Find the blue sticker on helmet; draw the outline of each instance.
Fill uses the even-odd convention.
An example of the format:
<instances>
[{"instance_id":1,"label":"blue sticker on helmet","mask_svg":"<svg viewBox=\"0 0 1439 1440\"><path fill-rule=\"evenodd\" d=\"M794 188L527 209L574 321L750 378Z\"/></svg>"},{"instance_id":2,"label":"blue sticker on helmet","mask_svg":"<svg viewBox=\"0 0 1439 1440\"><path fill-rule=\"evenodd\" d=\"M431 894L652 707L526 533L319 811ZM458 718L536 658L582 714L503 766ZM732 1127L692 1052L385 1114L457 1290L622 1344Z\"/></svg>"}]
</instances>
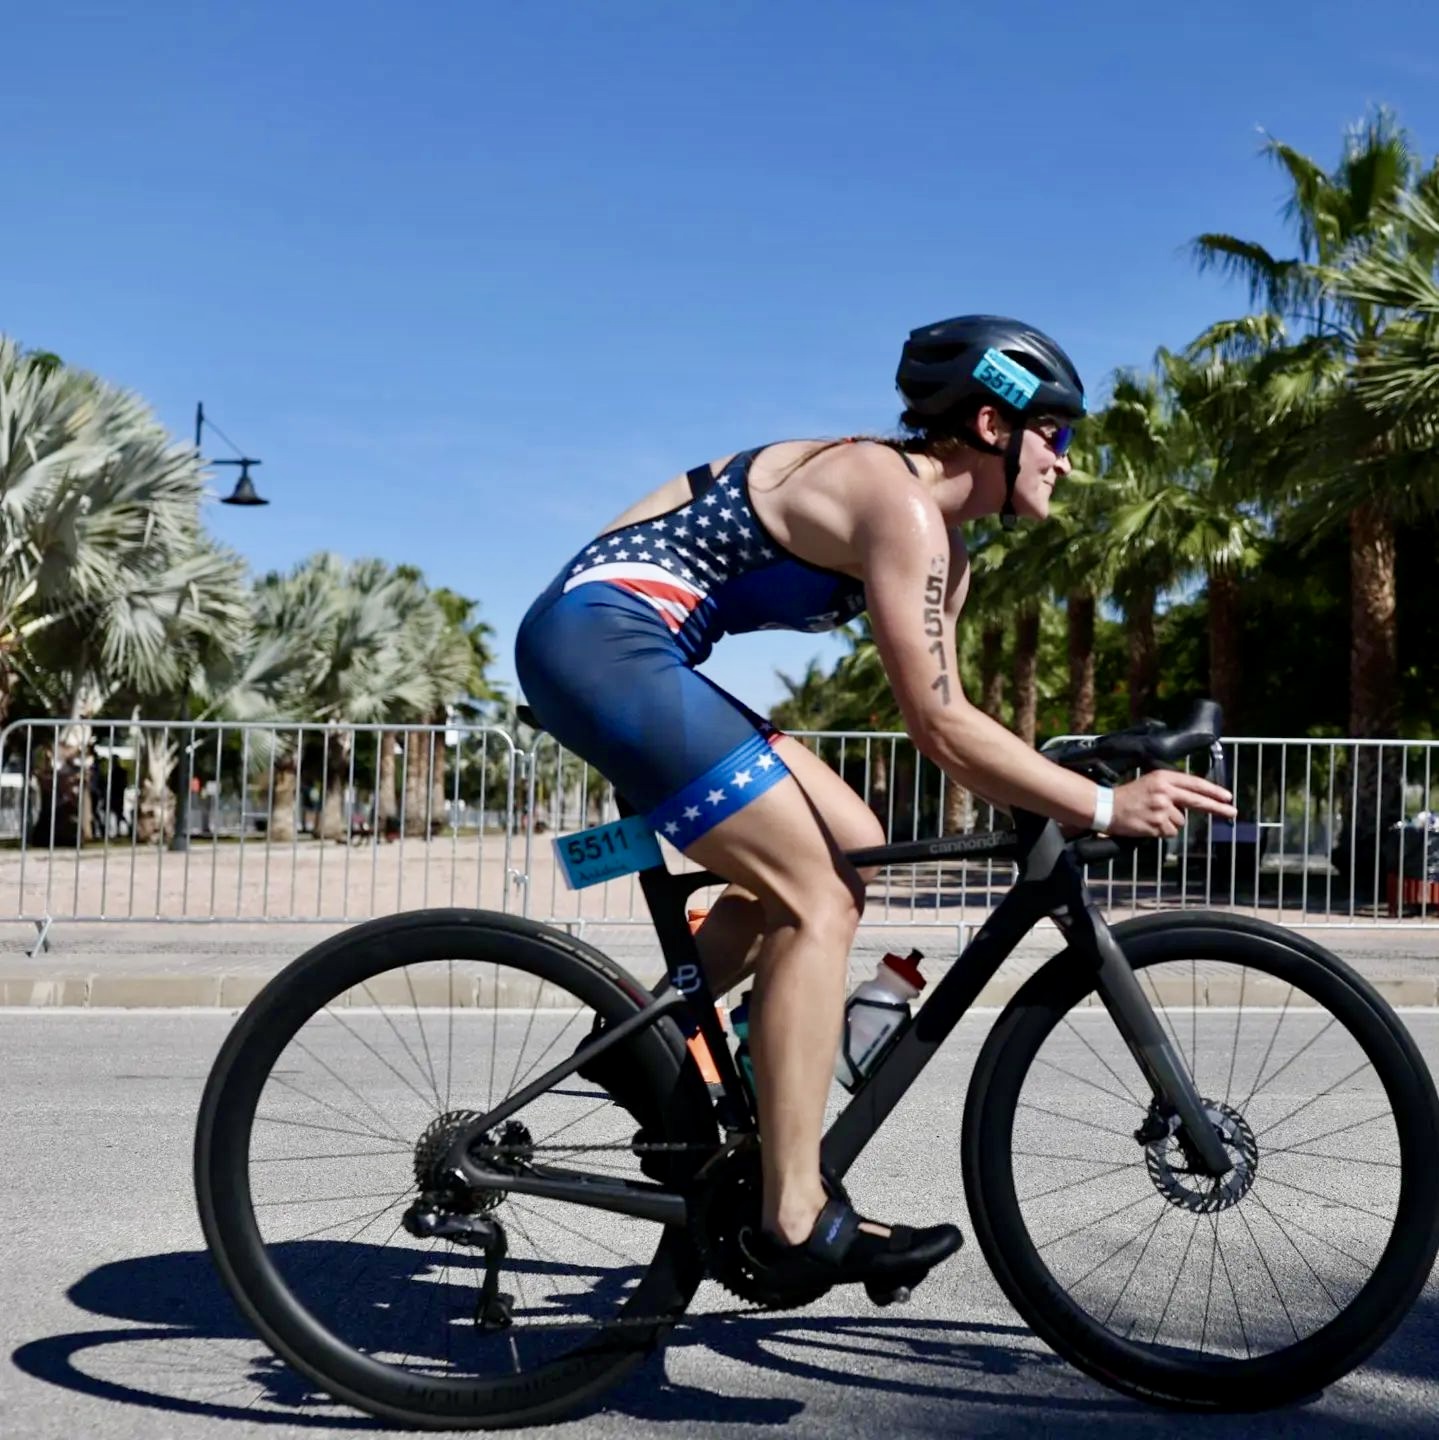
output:
<instances>
[{"instance_id":1,"label":"blue sticker on helmet","mask_svg":"<svg viewBox=\"0 0 1439 1440\"><path fill-rule=\"evenodd\" d=\"M1016 409L1024 409L1039 387L1040 381L1038 377L993 347L986 351L973 373L975 378Z\"/></svg>"}]
</instances>

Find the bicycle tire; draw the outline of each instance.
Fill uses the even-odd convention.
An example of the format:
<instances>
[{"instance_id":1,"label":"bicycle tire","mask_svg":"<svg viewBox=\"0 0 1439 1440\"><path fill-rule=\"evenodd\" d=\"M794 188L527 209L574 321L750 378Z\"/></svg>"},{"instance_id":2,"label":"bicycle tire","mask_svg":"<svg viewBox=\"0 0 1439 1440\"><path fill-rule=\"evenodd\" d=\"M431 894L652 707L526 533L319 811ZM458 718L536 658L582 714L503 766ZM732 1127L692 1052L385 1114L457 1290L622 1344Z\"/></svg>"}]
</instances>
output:
<instances>
[{"instance_id":1,"label":"bicycle tire","mask_svg":"<svg viewBox=\"0 0 1439 1440\"><path fill-rule=\"evenodd\" d=\"M1015 1123L1027 1076L1047 1038L1094 992L1094 971L1066 950L1052 959L1020 989L986 1039L969 1085L963 1128L963 1169L976 1235L994 1274L1017 1311L1057 1353L1110 1387L1151 1402L1190 1410L1235 1411L1269 1409L1317 1392L1362 1362L1401 1323L1429 1275L1439 1244L1439 1168L1432 1163L1439 1141L1439 1100L1426 1064L1401 1020L1366 981L1325 948L1280 927L1247 917L1199 912L1142 918L1113 927L1122 950L1142 980L1153 965L1188 961L1197 988L1198 963L1240 964L1298 989L1320 1003L1373 1068L1390 1104L1400 1154L1392 1229L1370 1277L1328 1323L1301 1337L1271 1269L1279 1241L1266 1253L1248 1219L1243 1221L1259 1257L1252 1274L1224 1267L1242 1333L1241 1287L1261 1284L1266 1269L1297 1343L1251 1357L1249 1333L1243 1333L1246 1356L1206 1357L1201 1329L1200 1354L1119 1335L1067 1291L1046 1261L1026 1222L1015 1184ZM1203 1320L1207 1330L1215 1281L1220 1221L1210 1216L1214 1234ZM1293 1236L1344 1252L1335 1239L1299 1222ZM1186 1246L1154 1334L1161 1333L1190 1253ZM1239 1054L1244 992L1241 987L1229 1070ZM1266 1184L1265 1155L1260 1149L1250 1184ZM1135 1264L1137 1270L1165 1216L1161 1211ZM1100 1005L1093 1023L1120 1038ZM1295 1246L1321 1285L1326 1284L1301 1246ZM1198 1056L1198 1003L1190 1009ZM1294 1147L1274 1153L1307 1157L1313 1152ZM1237 1214L1249 1201L1248 1191L1232 1206ZM1266 1074L1267 1054L1256 1079L1256 1093ZM1182 1014L1173 1035L1182 1049ZM1365 1120L1342 1128L1359 1132ZM1360 1166L1386 1163L1355 1158Z\"/></svg>"},{"instance_id":2,"label":"bicycle tire","mask_svg":"<svg viewBox=\"0 0 1439 1440\"><path fill-rule=\"evenodd\" d=\"M619 1309L643 1322L602 1330L533 1375L478 1380L419 1373L366 1354L317 1320L271 1260L251 1199L251 1146L258 1104L274 1065L307 1019L355 986L370 986L388 972L437 960L483 961L558 987L615 1024L652 1001L646 988L589 945L523 919L480 911L444 909L406 913L360 925L314 947L271 980L236 1022L213 1065L199 1111L194 1148L196 1196L205 1239L221 1277L249 1322L277 1354L331 1395L382 1419L413 1428L490 1428L553 1421L618 1381L658 1347L688 1304L702 1276L702 1262L683 1226L654 1227L661 1237L647 1268ZM627 1042L626 1059L639 1069L656 1101L643 1120L662 1140L713 1147L716 1135L711 1106L676 1025L665 1018ZM566 1211L592 1227L597 1212L566 1207Z\"/></svg>"}]
</instances>

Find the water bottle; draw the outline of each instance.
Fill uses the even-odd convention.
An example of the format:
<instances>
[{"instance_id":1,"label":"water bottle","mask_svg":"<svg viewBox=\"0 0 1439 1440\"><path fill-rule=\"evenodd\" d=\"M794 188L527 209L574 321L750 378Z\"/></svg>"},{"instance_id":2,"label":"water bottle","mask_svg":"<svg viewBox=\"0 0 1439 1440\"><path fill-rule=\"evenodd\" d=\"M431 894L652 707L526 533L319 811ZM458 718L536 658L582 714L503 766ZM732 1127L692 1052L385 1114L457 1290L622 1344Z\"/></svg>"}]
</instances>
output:
<instances>
[{"instance_id":1,"label":"water bottle","mask_svg":"<svg viewBox=\"0 0 1439 1440\"><path fill-rule=\"evenodd\" d=\"M735 1056L735 1062L752 1095L755 1093L755 1081L752 1061L748 1045L749 1027L749 1002L752 991L746 991L739 1004L730 1013L730 1021L731 1027L739 1043Z\"/></svg>"},{"instance_id":2,"label":"water bottle","mask_svg":"<svg viewBox=\"0 0 1439 1440\"><path fill-rule=\"evenodd\" d=\"M918 967L922 953L913 949L908 957L886 954L878 966L874 977L860 985L847 1001L840 1049L835 1068L836 1077L847 1090L854 1090L911 1017L910 1002L918 997L926 982Z\"/></svg>"}]
</instances>

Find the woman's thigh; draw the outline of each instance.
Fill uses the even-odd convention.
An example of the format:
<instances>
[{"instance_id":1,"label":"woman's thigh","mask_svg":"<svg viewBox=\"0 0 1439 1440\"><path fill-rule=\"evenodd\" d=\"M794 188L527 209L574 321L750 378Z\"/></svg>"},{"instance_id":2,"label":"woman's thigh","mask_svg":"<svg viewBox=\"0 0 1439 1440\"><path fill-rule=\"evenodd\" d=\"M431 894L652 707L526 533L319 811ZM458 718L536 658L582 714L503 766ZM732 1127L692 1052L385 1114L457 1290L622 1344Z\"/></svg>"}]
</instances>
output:
<instances>
[{"instance_id":1,"label":"woman's thigh","mask_svg":"<svg viewBox=\"0 0 1439 1440\"><path fill-rule=\"evenodd\" d=\"M864 903L864 880L845 857L845 851L883 843L882 826L860 797L832 770L792 737L781 737L773 748L790 773L766 792L715 826L684 851L691 859L753 893L765 908L768 924L831 922L840 930L856 921Z\"/></svg>"}]
</instances>

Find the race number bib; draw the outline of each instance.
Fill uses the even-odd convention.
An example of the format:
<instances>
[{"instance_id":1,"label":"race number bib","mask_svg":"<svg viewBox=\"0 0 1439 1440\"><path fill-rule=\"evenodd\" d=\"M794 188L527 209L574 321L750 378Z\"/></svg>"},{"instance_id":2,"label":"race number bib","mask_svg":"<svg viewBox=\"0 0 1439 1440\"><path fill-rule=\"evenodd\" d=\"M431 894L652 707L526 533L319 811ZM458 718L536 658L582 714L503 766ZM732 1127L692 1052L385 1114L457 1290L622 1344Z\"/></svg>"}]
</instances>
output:
<instances>
[{"instance_id":1,"label":"race number bib","mask_svg":"<svg viewBox=\"0 0 1439 1440\"><path fill-rule=\"evenodd\" d=\"M577 890L631 873L661 865L662 859L657 840L642 816L630 816L614 822L556 838L553 843L569 888Z\"/></svg>"}]
</instances>

